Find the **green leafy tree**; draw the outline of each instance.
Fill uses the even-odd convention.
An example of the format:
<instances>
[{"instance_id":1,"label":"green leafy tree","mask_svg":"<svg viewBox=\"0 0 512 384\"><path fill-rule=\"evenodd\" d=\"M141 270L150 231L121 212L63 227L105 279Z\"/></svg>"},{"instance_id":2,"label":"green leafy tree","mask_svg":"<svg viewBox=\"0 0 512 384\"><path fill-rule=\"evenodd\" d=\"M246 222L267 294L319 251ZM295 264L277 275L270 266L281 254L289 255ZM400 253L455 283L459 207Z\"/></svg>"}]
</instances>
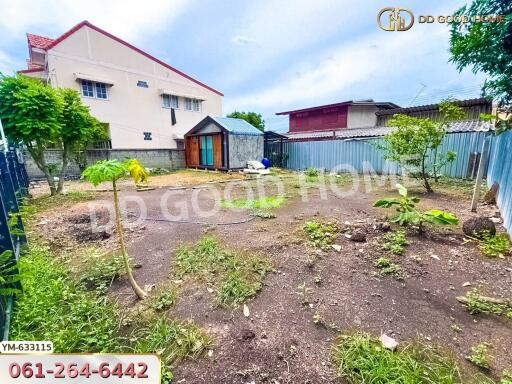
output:
<instances>
[{"instance_id":1,"label":"green leafy tree","mask_svg":"<svg viewBox=\"0 0 512 384\"><path fill-rule=\"evenodd\" d=\"M62 100L54 90L40 81L21 75L14 77L1 77L0 82L0 117L6 136L13 142L23 144L26 148L38 167L44 174L49 185L52 196L57 193L57 188L53 177L50 172L44 156L46 149L57 142L61 128L61 118L63 106Z\"/></svg>"},{"instance_id":2,"label":"green leafy tree","mask_svg":"<svg viewBox=\"0 0 512 384\"><path fill-rule=\"evenodd\" d=\"M77 91L67 88L56 90L63 103L63 109L61 117L61 128L59 137L62 145L62 163L59 180L56 193L62 193L64 180L67 173L68 166L73 153L83 151L89 142L101 136L100 122L90 114L89 107L83 104Z\"/></svg>"},{"instance_id":3,"label":"green leafy tree","mask_svg":"<svg viewBox=\"0 0 512 384\"><path fill-rule=\"evenodd\" d=\"M430 179L438 180L440 169L445 165L455 160L457 153L450 151L444 153L438 152L446 133L445 128L450 122L463 119L465 115L464 110L450 102L444 101L439 106L441 118L438 122L427 118L419 118L401 114L394 115L388 122L388 126L397 127L394 131L384 137L384 143L376 146L384 151L386 160L397 161L414 177L421 181L427 192L433 192Z\"/></svg>"},{"instance_id":4,"label":"green leafy tree","mask_svg":"<svg viewBox=\"0 0 512 384\"><path fill-rule=\"evenodd\" d=\"M483 86L483 94L494 98L498 104L498 112L507 115L500 119L504 128L510 128L512 120L511 112L512 102L512 68L510 64L512 60L512 3L508 0L473 0L471 4L462 7L456 11L457 15L477 16L484 15L505 15L505 21L500 23L496 22L481 22L453 23L451 29L450 47L451 61L455 63L460 70L470 66L474 72L484 72L488 77Z\"/></svg>"},{"instance_id":5,"label":"green leafy tree","mask_svg":"<svg viewBox=\"0 0 512 384\"><path fill-rule=\"evenodd\" d=\"M399 198L386 198L376 201L373 206L380 208L390 208L395 207L397 213L390 220L403 226L413 225L418 227L420 234L424 231L424 224L427 223L440 226L457 225L459 221L456 216L448 212L436 209L432 209L424 212L419 211L416 206L421 200L417 197L410 197L406 188L400 184L395 184L401 197Z\"/></svg>"},{"instance_id":6,"label":"green leafy tree","mask_svg":"<svg viewBox=\"0 0 512 384\"><path fill-rule=\"evenodd\" d=\"M118 234L119 243L129 281L136 295L141 299L145 299L147 294L137 283L134 279L124 239L124 229L121 216L117 187L117 181L128 173L133 177L136 183L140 181L140 175L147 173L142 165L136 159L131 159L124 162L116 160L102 160L86 168L82 175L88 181L95 186L105 182L111 182L113 191L114 205L116 225L116 230Z\"/></svg>"},{"instance_id":7,"label":"green leafy tree","mask_svg":"<svg viewBox=\"0 0 512 384\"><path fill-rule=\"evenodd\" d=\"M56 90L39 80L19 75L15 77L0 77L0 116L6 135L11 142L24 145L38 167L44 174L49 185L52 196L62 192L64 181L72 154L84 151L90 141L105 139L107 135L99 122L90 115L89 108L82 103L77 91L70 89L60 89ZM62 149L62 162L60 166L46 163L44 154L50 146ZM54 179L54 175L59 175L58 184Z\"/></svg>"},{"instance_id":8,"label":"green leafy tree","mask_svg":"<svg viewBox=\"0 0 512 384\"><path fill-rule=\"evenodd\" d=\"M262 115L255 112L241 112L235 111L227 115L227 117L235 118L239 118L244 120L246 121L263 132L265 127L265 122L262 117Z\"/></svg>"}]
</instances>

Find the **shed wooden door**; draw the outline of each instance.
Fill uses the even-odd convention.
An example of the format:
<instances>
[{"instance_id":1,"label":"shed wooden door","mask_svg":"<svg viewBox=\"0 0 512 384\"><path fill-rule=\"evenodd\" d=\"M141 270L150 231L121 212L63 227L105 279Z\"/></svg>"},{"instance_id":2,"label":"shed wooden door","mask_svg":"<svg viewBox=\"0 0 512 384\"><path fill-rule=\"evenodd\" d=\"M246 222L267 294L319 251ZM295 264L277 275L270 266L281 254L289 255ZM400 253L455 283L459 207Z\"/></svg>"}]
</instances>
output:
<instances>
[{"instance_id":1,"label":"shed wooden door","mask_svg":"<svg viewBox=\"0 0 512 384\"><path fill-rule=\"evenodd\" d=\"M199 137L197 136L189 136L186 140L186 160L187 166L199 166Z\"/></svg>"},{"instance_id":2,"label":"shed wooden door","mask_svg":"<svg viewBox=\"0 0 512 384\"><path fill-rule=\"evenodd\" d=\"M216 168L221 168L222 166L222 134L217 134L213 136L213 146L214 166Z\"/></svg>"}]
</instances>

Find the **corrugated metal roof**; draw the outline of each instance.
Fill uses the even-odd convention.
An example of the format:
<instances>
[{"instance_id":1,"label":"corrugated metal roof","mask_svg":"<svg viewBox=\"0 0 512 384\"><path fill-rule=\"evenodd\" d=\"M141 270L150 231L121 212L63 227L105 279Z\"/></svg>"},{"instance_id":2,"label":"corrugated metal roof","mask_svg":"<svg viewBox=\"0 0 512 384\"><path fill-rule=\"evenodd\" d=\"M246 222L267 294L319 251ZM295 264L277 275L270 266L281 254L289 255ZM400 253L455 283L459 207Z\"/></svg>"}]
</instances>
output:
<instances>
[{"instance_id":1,"label":"corrugated metal roof","mask_svg":"<svg viewBox=\"0 0 512 384\"><path fill-rule=\"evenodd\" d=\"M374 105L378 107L385 108L390 108L395 109L400 108L398 105L391 102L377 102L372 99L365 100L350 100L336 103L317 106L304 108L282 112L279 112L275 115L288 115L293 113L297 113L322 109L341 106L346 105Z\"/></svg>"},{"instance_id":2,"label":"corrugated metal roof","mask_svg":"<svg viewBox=\"0 0 512 384\"><path fill-rule=\"evenodd\" d=\"M231 133L235 134L246 135L263 135L263 132L258 129L246 121L242 119L235 118L221 117L213 117L211 118Z\"/></svg>"},{"instance_id":3,"label":"corrugated metal roof","mask_svg":"<svg viewBox=\"0 0 512 384\"><path fill-rule=\"evenodd\" d=\"M439 104L429 104L425 105L422 105L402 108L398 108L382 110L375 112L377 116L386 115L391 115L401 113L405 114L413 112L419 112L437 110L439 109ZM473 98L475 99L457 100L453 101L454 104L460 107L468 107L480 105L492 105L492 100L487 98Z\"/></svg>"},{"instance_id":4,"label":"corrugated metal roof","mask_svg":"<svg viewBox=\"0 0 512 384\"><path fill-rule=\"evenodd\" d=\"M373 126L375 127L353 128L324 131L320 131L296 133L287 133L286 136L291 140L319 139L324 140L329 138L338 139L363 138L368 137L380 137L392 132L396 128L394 127ZM492 124L478 120L469 120L465 121L459 121L451 123L446 129L447 133L468 132L485 132L494 129Z\"/></svg>"}]
</instances>

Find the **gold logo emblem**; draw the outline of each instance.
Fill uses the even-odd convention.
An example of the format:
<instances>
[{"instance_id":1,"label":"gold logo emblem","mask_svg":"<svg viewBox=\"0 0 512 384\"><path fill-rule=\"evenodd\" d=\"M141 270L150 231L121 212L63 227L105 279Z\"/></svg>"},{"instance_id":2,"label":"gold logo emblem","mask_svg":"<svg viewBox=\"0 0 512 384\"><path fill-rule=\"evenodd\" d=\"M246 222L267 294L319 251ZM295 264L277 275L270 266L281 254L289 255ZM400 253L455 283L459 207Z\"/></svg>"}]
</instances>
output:
<instances>
[{"instance_id":1,"label":"gold logo emblem","mask_svg":"<svg viewBox=\"0 0 512 384\"><path fill-rule=\"evenodd\" d=\"M411 10L405 8L399 7L388 7L381 9L377 17L377 21L380 28L386 31L407 31L413 26L414 22L414 16Z\"/></svg>"}]
</instances>

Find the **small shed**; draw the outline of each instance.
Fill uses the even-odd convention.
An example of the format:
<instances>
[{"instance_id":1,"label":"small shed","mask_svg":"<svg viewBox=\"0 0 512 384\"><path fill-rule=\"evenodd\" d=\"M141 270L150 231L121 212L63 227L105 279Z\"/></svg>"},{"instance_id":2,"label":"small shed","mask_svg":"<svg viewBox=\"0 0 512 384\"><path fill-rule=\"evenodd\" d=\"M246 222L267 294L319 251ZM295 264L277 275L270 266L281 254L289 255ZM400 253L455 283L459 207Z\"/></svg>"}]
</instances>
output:
<instances>
[{"instance_id":1,"label":"small shed","mask_svg":"<svg viewBox=\"0 0 512 384\"><path fill-rule=\"evenodd\" d=\"M185 140L186 162L187 167L226 170L242 169L246 167L248 160L254 160L261 161L263 157L264 147L264 136L262 131L242 119L222 117L215 117L207 116L197 124L188 132L184 136Z\"/></svg>"}]
</instances>

